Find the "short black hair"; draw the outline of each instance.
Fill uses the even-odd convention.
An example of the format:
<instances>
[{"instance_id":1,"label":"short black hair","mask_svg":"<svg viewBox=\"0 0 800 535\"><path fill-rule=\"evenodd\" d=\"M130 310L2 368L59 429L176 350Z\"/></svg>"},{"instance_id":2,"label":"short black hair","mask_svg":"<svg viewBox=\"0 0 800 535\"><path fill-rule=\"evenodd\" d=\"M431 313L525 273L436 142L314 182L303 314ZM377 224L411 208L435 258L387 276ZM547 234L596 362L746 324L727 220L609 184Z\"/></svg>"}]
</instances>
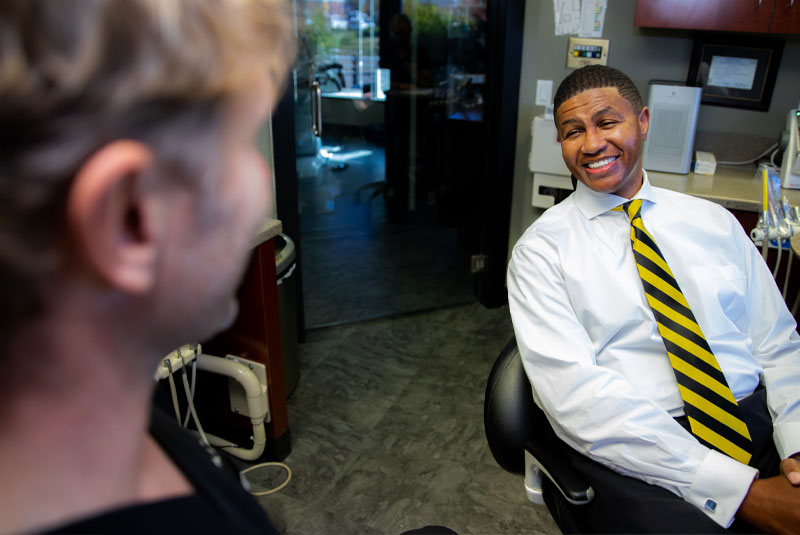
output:
<instances>
[{"instance_id":1,"label":"short black hair","mask_svg":"<svg viewBox=\"0 0 800 535\"><path fill-rule=\"evenodd\" d=\"M640 93L630 78L625 74L617 69L603 65L588 65L574 71L563 80L556 91L554 99L554 111L557 111L562 103L576 95L586 90L610 87L616 88L621 96L631 104L634 112L638 115L644 106Z\"/></svg>"}]
</instances>

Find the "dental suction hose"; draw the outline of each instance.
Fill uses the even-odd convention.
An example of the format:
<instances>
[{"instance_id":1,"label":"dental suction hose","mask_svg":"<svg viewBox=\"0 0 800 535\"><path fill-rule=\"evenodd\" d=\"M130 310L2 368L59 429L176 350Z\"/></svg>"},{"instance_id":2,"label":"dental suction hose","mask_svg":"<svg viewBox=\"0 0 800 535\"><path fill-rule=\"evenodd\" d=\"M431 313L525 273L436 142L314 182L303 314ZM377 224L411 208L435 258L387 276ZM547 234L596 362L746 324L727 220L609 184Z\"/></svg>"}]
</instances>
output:
<instances>
[{"instance_id":1,"label":"dental suction hose","mask_svg":"<svg viewBox=\"0 0 800 535\"><path fill-rule=\"evenodd\" d=\"M223 358L201 354L197 357L197 365L199 369L226 376L235 380L244 388L247 399L248 411L253 429L253 448L242 448L222 438L206 433L207 438L212 446L219 447L238 458L251 461L256 460L263 454L266 443L266 435L264 425L264 420L268 413L268 403L266 394L256 375L246 365Z\"/></svg>"},{"instance_id":2,"label":"dental suction hose","mask_svg":"<svg viewBox=\"0 0 800 535\"><path fill-rule=\"evenodd\" d=\"M188 344L178 348L166 356L156 370L154 376L155 381L167 379L169 383L176 420L181 425L181 416L174 375L179 368L182 372L182 381L188 406L182 426L186 428L189 418L193 419L197 430L188 430L193 434L198 435L207 448L216 447L244 461L256 461L262 456L266 448L267 437L264 422L270 420L267 392L266 377L259 378L246 361L230 356L223 358L202 354L200 344ZM252 426L252 448L244 448L234 443L204 431L197 414L194 401L196 372L198 368L207 372L225 376L236 381L244 391L246 398L242 400L240 392L236 392L234 409L234 397L231 397L231 407L234 412L248 416ZM279 491L289 484L292 477L292 470L288 465L278 462L267 462L251 466L239 472L243 487L254 496L265 496ZM252 471L272 467L279 467L286 472L286 479L275 487L267 490L253 491L246 474ZM190 386L186 367L190 362L192 366L192 377ZM222 460L215 454L213 458L215 464L221 467Z\"/></svg>"}]
</instances>

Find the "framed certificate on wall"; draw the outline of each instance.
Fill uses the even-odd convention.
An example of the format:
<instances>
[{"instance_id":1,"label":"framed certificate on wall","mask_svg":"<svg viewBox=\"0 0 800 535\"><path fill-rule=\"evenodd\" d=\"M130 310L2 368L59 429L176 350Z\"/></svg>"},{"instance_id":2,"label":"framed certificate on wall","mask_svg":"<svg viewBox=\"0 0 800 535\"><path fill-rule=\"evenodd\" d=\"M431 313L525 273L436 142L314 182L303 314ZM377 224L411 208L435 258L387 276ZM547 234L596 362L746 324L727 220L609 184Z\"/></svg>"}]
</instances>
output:
<instances>
[{"instance_id":1,"label":"framed certificate on wall","mask_svg":"<svg viewBox=\"0 0 800 535\"><path fill-rule=\"evenodd\" d=\"M776 39L747 39L747 44L737 44L729 38L706 36L695 40L686 84L703 88L701 102L707 104L765 111L768 111L781 59L784 41Z\"/></svg>"}]
</instances>

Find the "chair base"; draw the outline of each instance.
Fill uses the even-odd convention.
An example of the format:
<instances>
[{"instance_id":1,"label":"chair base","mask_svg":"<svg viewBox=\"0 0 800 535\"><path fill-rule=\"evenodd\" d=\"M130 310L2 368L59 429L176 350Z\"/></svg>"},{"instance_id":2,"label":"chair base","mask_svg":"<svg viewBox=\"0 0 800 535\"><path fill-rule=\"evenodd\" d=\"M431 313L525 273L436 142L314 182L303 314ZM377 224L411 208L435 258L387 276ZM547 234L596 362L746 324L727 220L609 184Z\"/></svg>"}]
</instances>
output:
<instances>
[{"instance_id":1,"label":"chair base","mask_svg":"<svg viewBox=\"0 0 800 535\"><path fill-rule=\"evenodd\" d=\"M526 495L529 501L535 504L541 505L545 504L542 488L542 470L532 455L527 451L524 452L525 460L525 471L524 482Z\"/></svg>"}]
</instances>

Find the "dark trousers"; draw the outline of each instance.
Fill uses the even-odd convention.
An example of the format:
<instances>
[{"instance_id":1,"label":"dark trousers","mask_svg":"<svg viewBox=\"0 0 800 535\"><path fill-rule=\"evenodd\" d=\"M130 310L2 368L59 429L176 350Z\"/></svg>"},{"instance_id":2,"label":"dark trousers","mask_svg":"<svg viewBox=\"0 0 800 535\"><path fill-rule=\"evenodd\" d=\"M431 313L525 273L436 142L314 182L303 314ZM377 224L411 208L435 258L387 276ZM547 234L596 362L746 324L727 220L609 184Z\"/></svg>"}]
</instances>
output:
<instances>
[{"instance_id":1,"label":"dark trousers","mask_svg":"<svg viewBox=\"0 0 800 535\"><path fill-rule=\"evenodd\" d=\"M717 524L698 508L665 489L617 473L566 447L572 464L582 474L595 491L595 497L589 504L577 506L568 503L558 492L545 492L548 506L565 532L596 533L758 533L757 529L737 519L727 531ZM760 470L760 479L778 475L780 460L772 439L772 424L766 404L766 389L760 388L750 396L739 402L743 418L747 424L753 440L754 452L750 465ZM684 419L677 420L688 430L688 422Z\"/></svg>"}]
</instances>

